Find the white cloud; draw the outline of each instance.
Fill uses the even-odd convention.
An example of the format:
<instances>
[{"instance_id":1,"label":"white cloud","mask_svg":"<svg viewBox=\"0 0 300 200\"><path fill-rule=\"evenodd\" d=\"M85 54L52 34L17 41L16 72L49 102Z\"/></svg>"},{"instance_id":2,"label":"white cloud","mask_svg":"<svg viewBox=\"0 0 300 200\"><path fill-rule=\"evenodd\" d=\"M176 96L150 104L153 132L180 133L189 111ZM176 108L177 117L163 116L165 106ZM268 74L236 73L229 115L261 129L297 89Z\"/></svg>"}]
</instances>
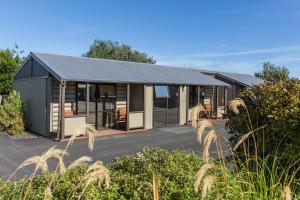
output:
<instances>
[{"instance_id":1,"label":"white cloud","mask_svg":"<svg viewBox=\"0 0 300 200\"><path fill-rule=\"evenodd\" d=\"M237 56L246 55L259 54L270 53L289 52L296 52L300 51L300 45L296 45L298 46L291 46L283 47L271 48L259 49L244 51L229 52L211 53L194 53L184 56L187 57L207 57L205 58L214 57L218 57Z\"/></svg>"}]
</instances>

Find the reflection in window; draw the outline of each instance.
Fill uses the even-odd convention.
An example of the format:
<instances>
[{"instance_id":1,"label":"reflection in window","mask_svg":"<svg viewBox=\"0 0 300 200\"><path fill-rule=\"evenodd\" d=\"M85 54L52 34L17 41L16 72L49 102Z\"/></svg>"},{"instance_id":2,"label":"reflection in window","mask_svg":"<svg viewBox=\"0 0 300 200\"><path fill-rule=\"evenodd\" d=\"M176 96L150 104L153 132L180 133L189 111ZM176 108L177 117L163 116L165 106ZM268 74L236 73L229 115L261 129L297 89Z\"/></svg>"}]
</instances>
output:
<instances>
[{"instance_id":1,"label":"reflection in window","mask_svg":"<svg viewBox=\"0 0 300 200\"><path fill-rule=\"evenodd\" d=\"M197 86L190 86L189 89L189 108L193 108L193 107L197 106L198 102L198 96L197 98L198 90Z\"/></svg>"},{"instance_id":2,"label":"reflection in window","mask_svg":"<svg viewBox=\"0 0 300 200\"><path fill-rule=\"evenodd\" d=\"M169 90L168 86L155 86L155 97L158 98L165 98L169 97Z\"/></svg>"},{"instance_id":3,"label":"reflection in window","mask_svg":"<svg viewBox=\"0 0 300 200\"><path fill-rule=\"evenodd\" d=\"M115 85L99 85L99 92L101 97L116 97L116 90Z\"/></svg>"},{"instance_id":4,"label":"reflection in window","mask_svg":"<svg viewBox=\"0 0 300 200\"><path fill-rule=\"evenodd\" d=\"M178 96L179 96L178 86L169 86L169 92L168 105L168 109L178 108L179 106L179 100Z\"/></svg>"},{"instance_id":5,"label":"reflection in window","mask_svg":"<svg viewBox=\"0 0 300 200\"><path fill-rule=\"evenodd\" d=\"M86 84L77 84L77 107L76 105L77 109L77 114L86 114Z\"/></svg>"}]
</instances>

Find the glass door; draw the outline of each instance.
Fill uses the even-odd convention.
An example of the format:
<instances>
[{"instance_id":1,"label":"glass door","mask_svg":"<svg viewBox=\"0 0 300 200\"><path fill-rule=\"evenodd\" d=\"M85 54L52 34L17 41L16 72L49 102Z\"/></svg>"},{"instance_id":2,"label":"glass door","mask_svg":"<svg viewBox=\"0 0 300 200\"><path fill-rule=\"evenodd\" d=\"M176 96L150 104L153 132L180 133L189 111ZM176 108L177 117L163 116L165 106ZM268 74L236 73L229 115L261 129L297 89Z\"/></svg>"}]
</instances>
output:
<instances>
[{"instance_id":1,"label":"glass door","mask_svg":"<svg viewBox=\"0 0 300 200\"><path fill-rule=\"evenodd\" d=\"M99 84L97 90L98 88L97 105L97 121L96 125L97 129L114 128L115 128L116 116L116 89L115 85L111 84Z\"/></svg>"},{"instance_id":2,"label":"glass door","mask_svg":"<svg viewBox=\"0 0 300 200\"><path fill-rule=\"evenodd\" d=\"M96 84L90 84L88 85L89 93L89 105L87 106L89 106L88 110L89 108L89 113L87 117L88 117L88 123L94 126L96 123L96 103L97 97Z\"/></svg>"},{"instance_id":3,"label":"glass door","mask_svg":"<svg viewBox=\"0 0 300 200\"><path fill-rule=\"evenodd\" d=\"M170 85L171 86L163 85L158 85L154 86L154 110L153 117L154 127L163 127L168 125L179 124L179 87Z\"/></svg>"}]
</instances>

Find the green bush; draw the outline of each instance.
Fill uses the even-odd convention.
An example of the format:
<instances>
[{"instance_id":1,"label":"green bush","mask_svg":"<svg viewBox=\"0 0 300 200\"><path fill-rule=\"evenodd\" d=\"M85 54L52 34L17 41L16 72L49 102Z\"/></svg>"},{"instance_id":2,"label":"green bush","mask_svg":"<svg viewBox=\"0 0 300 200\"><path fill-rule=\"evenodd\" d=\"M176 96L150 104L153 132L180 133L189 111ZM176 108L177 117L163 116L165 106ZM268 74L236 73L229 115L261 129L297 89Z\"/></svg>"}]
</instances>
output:
<instances>
[{"instance_id":1,"label":"green bush","mask_svg":"<svg viewBox=\"0 0 300 200\"><path fill-rule=\"evenodd\" d=\"M249 123L247 111L240 106L240 113L236 114L229 110L229 117L230 119L226 125L230 132L232 143L236 143L241 137L243 135L249 132L249 130L256 129L265 125L267 125L265 128L254 133L256 140L259 153L261 156L268 155L275 155L280 157L283 164L289 161L290 162L300 157L300 81L294 80L290 80L286 81L270 82L251 87L241 94L241 99L243 99L247 107L251 119ZM254 149L254 142L250 136L249 139L250 149ZM248 128L252 126L253 128Z\"/></svg>"},{"instance_id":2,"label":"green bush","mask_svg":"<svg viewBox=\"0 0 300 200\"><path fill-rule=\"evenodd\" d=\"M89 186L82 199L126 200L124 199L144 200L153 199L152 192L152 172L156 173L158 177L160 199L185 200L196 200L201 198L200 194L195 192L193 187L196 173L203 164L200 156L185 151L175 150L171 151L160 149L144 149L142 152L116 159L109 165L111 182L109 187L106 188L95 183ZM223 169L220 163L214 162L214 172L210 171L205 175L208 176L214 174L217 178L210 192L207 193L206 199L214 200L217 199L231 199L235 200L244 199L282 199L283 188L288 180L285 176L279 175L282 172L271 169L273 176L271 181L265 178L264 172L270 169L265 168L260 172L251 174L246 167L238 171L233 171L226 170L226 180L223 179ZM68 169L63 175L48 173L36 176L32 180L31 187L27 190L30 181L26 180L22 180L17 182L11 181L0 181L0 199L23 199L24 195L27 191L26 199L37 200L42 200L45 196L45 190L53 177L54 181L51 188L53 199L68 199L73 192L74 194L72 199L78 199L79 195L82 190L81 182L89 165L85 165ZM295 184L291 181L292 191L292 195L295 199L299 199L299 185Z\"/></svg>"},{"instance_id":3,"label":"green bush","mask_svg":"<svg viewBox=\"0 0 300 200\"><path fill-rule=\"evenodd\" d=\"M84 198L89 199L152 199L152 190L149 186L152 182L152 172L154 171L159 174L160 194L160 199L199 199L199 195L193 191L194 177L202 162L199 156L181 151L169 151L161 149L145 149L140 153L115 159L109 167L110 171L111 181L110 187L99 189L97 184L92 185L86 192ZM84 174L88 165L83 165L79 167L72 168L64 173L61 178L56 175L55 182L52 189L54 199L67 199L72 190L78 185ZM47 173L35 177L32 182L30 190L27 195L27 199L43 199L45 189L54 174ZM0 194L0 199L17 199L23 191L24 194L27 182L23 180L16 183L12 182L0 182L0 188L3 188ZM80 193L77 193L73 196L77 197Z\"/></svg>"},{"instance_id":4,"label":"green bush","mask_svg":"<svg viewBox=\"0 0 300 200\"><path fill-rule=\"evenodd\" d=\"M20 96L16 91L12 91L9 95L6 101L3 105L0 105L0 131L4 131L10 133L8 134L16 135L20 134L24 132L23 111L22 106L22 102Z\"/></svg>"}]
</instances>

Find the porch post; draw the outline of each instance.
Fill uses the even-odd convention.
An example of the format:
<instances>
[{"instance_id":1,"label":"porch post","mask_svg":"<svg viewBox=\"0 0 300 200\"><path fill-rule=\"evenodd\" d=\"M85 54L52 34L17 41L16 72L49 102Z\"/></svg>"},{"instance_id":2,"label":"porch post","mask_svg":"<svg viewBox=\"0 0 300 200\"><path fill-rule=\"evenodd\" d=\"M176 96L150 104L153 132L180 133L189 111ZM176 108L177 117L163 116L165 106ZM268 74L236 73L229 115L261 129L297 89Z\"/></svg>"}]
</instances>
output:
<instances>
[{"instance_id":1,"label":"porch post","mask_svg":"<svg viewBox=\"0 0 300 200\"><path fill-rule=\"evenodd\" d=\"M127 84L126 87L127 92L126 93L126 131L129 131L129 114L130 98L130 84Z\"/></svg>"},{"instance_id":2,"label":"porch post","mask_svg":"<svg viewBox=\"0 0 300 200\"><path fill-rule=\"evenodd\" d=\"M186 89L186 124L188 124L189 109L189 87L187 84Z\"/></svg>"},{"instance_id":3,"label":"porch post","mask_svg":"<svg viewBox=\"0 0 300 200\"><path fill-rule=\"evenodd\" d=\"M86 83L86 123L87 125L89 121L88 116L89 118L89 83Z\"/></svg>"},{"instance_id":4,"label":"porch post","mask_svg":"<svg viewBox=\"0 0 300 200\"><path fill-rule=\"evenodd\" d=\"M224 87L224 106L226 107L228 104L228 87Z\"/></svg>"},{"instance_id":5,"label":"porch post","mask_svg":"<svg viewBox=\"0 0 300 200\"><path fill-rule=\"evenodd\" d=\"M216 90L215 105L215 119L219 118L218 117L218 100L219 88L217 85Z\"/></svg>"},{"instance_id":6,"label":"porch post","mask_svg":"<svg viewBox=\"0 0 300 200\"><path fill-rule=\"evenodd\" d=\"M197 93L196 91L197 97L197 105L200 105L200 87L198 84L197 89Z\"/></svg>"},{"instance_id":7,"label":"porch post","mask_svg":"<svg viewBox=\"0 0 300 200\"><path fill-rule=\"evenodd\" d=\"M65 123L64 117L65 99L65 92L66 82L62 82L64 83L60 83L59 88L59 102L60 108L59 106L60 110L59 108L60 114L60 127L58 137L59 140L64 139Z\"/></svg>"}]
</instances>

